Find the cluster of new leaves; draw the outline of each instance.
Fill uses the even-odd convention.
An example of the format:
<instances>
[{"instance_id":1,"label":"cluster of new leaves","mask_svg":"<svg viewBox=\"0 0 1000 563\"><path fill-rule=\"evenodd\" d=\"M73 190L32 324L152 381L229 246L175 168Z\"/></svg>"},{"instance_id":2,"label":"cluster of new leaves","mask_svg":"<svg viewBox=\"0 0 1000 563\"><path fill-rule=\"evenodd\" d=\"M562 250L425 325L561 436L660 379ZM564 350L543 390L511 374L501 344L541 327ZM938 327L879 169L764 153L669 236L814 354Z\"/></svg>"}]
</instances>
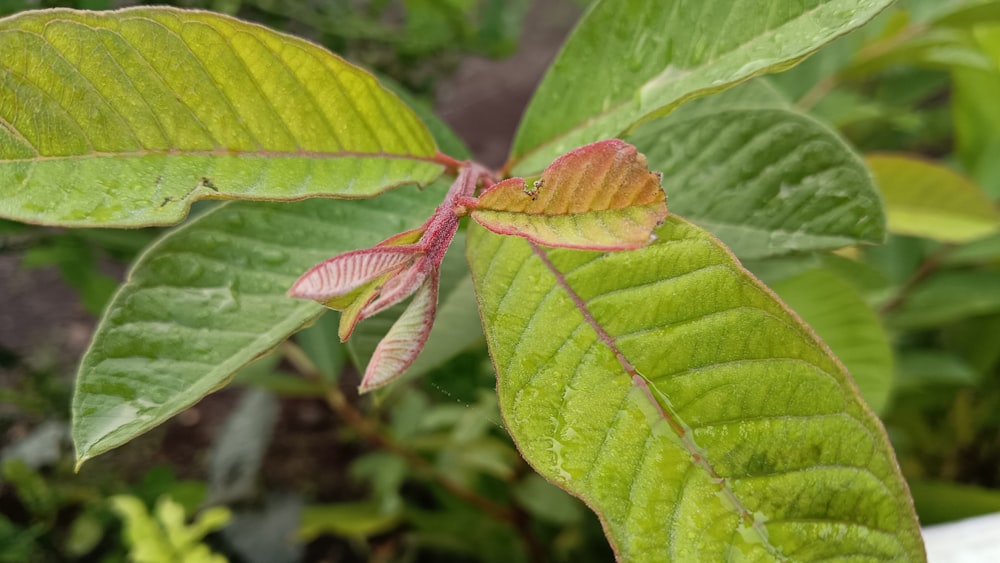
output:
<instances>
[{"instance_id":1,"label":"cluster of new leaves","mask_svg":"<svg viewBox=\"0 0 1000 563\"><path fill-rule=\"evenodd\" d=\"M879 241L886 231L878 197L862 162L829 130L789 108L760 84L749 83L730 98L678 105L792 64L876 15L889 0L703 1L602 0L595 3L560 54L528 109L504 171L524 177L502 179L441 153L447 138L368 74L310 43L214 14L147 7L102 14L59 11L28 13L0 21L0 215L22 221L65 226L136 226L177 222L198 198L272 201L219 204L158 240L139 261L109 308L82 364L73 405L73 435L81 462L149 430L227 382L232 375L330 307L342 310L341 338L349 336L358 321L414 296L369 359L363 388L384 384L410 365L423 341L430 347L443 258L464 214L471 215L467 253L484 331L497 372L497 391L505 423L523 455L541 474L589 503L622 560L920 559L923 553L912 506L882 427L830 350L706 229L747 259ZM403 188L364 202L324 199L277 204L311 197L362 198L413 182L425 191ZM662 171L674 214L667 220L659 177L648 168ZM459 175L450 191L434 181L448 170Z\"/></svg>"},{"instance_id":2,"label":"cluster of new leaves","mask_svg":"<svg viewBox=\"0 0 1000 563\"><path fill-rule=\"evenodd\" d=\"M478 222L496 233L519 235L539 243L562 247L609 251L639 248L651 240L653 230L667 215L665 196L659 185L660 176L647 170L645 157L619 139L584 146L556 160L529 189L524 179L514 178L488 186L480 198L473 197L478 181L489 181L489 172L473 164L463 166L441 205L422 227L395 235L371 248L345 253L317 265L304 274L288 292L292 296L313 299L330 308L342 311L339 338L347 340L358 321L383 311L412 295L413 300L374 350L361 383L360 391L367 391L399 377L413 363L428 338L435 316L441 263L457 231L461 215L468 213Z\"/></svg>"}]
</instances>

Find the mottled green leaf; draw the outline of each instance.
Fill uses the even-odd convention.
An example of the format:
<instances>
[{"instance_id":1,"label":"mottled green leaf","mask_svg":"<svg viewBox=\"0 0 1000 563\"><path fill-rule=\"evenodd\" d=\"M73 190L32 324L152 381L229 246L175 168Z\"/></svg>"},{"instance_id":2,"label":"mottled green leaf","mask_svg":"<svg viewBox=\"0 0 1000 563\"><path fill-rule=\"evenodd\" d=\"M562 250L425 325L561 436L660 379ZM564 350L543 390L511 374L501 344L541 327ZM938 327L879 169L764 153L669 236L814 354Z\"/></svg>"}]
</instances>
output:
<instances>
[{"instance_id":1,"label":"mottled green leaf","mask_svg":"<svg viewBox=\"0 0 1000 563\"><path fill-rule=\"evenodd\" d=\"M468 256L496 370L501 413L522 454L542 475L584 500L600 517L621 561L797 561L835 559L920 561L924 558L919 531L906 488L881 424L859 397L846 372L816 337L706 232L672 215L657 232L658 242L638 250L606 254L539 247L517 238L493 235L477 227L471 228Z\"/></svg>"},{"instance_id":2,"label":"mottled green leaf","mask_svg":"<svg viewBox=\"0 0 1000 563\"><path fill-rule=\"evenodd\" d=\"M1000 213L995 208L992 200L967 178L940 165L910 155L885 153L867 155L866 160L874 175L885 202L889 230L894 233L924 237L946 242L966 242L986 235L1000 229Z\"/></svg>"},{"instance_id":3,"label":"mottled green leaf","mask_svg":"<svg viewBox=\"0 0 1000 563\"><path fill-rule=\"evenodd\" d=\"M73 436L80 462L120 445L159 424L226 383L235 371L272 348L324 310L317 303L288 298L284 293L304 270L331 255L376 243L392 233L420 225L442 197L443 184L427 190L405 189L368 201L317 200L287 204L236 202L221 206L170 233L149 249L133 268L127 282L113 300L81 365L73 403Z\"/></svg>"},{"instance_id":4,"label":"mottled green leaf","mask_svg":"<svg viewBox=\"0 0 1000 563\"><path fill-rule=\"evenodd\" d=\"M525 176L540 171L559 154L599 139L619 136L642 118L664 113L695 96L722 89L753 76L786 68L832 40L860 26L890 4L890 0L831 0L735 2L731 0L706 0L699 2L679 0L605 0L595 3L565 45L540 86L520 125L508 167Z\"/></svg>"},{"instance_id":5,"label":"mottled green leaf","mask_svg":"<svg viewBox=\"0 0 1000 563\"><path fill-rule=\"evenodd\" d=\"M6 194L0 200L0 216L36 223L75 226L137 226L178 222L193 201L202 198L294 200L315 196L368 197L398 185L431 182L444 168L433 160L437 150L431 134L410 109L369 74L311 43L217 14L164 8L140 8L97 13L56 10L21 14L0 21L0 185Z\"/></svg>"},{"instance_id":6,"label":"mottled green leaf","mask_svg":"<svg viewBox=\"0 0 1000 563\"><path fill-rule=\"evenodd\" d=\"M878 413L882 412L887 404L893 381L893 358L889 340L878 318L865 302L856 288L836 274L826 269L813 269L771 285L772 289L806 322L831 349L847 369L867 403Z\"/></svg>"},{"instance_id":7,"label":"mottled green leaf","mask_svg":"<svg viewBox=\"0 0 1000 563\"><path fill-rule=\"evenodd\" d=\"M647 155L650 168L662 172L670 210L688 218L716 235L744 260L792 252L834 248L860 242L877 243L884 239L885 221L878 194L861 159L834 132L813 119L796 111L727 99L726 92L716 100L714 96L697 102L693 112L682 106L678 112L643 125L627 138Z\"/></svg>"}]
</instances>

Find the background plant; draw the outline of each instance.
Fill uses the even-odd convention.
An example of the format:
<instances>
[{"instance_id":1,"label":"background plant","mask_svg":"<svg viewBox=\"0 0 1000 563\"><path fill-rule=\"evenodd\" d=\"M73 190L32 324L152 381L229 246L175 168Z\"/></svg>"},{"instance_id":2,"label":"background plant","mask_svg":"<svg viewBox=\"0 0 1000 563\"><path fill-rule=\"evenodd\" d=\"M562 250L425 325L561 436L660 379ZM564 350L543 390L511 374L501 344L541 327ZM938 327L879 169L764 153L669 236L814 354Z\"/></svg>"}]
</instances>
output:
<instances>
[{"instance_id":1,"label":"background plant","mask_svg":"<svg viewBox=\"0 0 1000 563\"><path fill-rule=\"evenodd\" d=\"M885 402L891 384L886 376L888 372L887 364L892 359L888 352L887 342L870 313L866 314L865 301L856 297L859 293L871 302L880 303L883 310L888 313L905 311L908 302L917 301L920 294L919 289L925 281L929 284L933 278L930 274L942 269L947 270L954 266L940 264L927 267L930 271L911 277L905 274L888 283L868 269L858 267L858 262L845 260L837 256L825 255L809 255L783 256L779 259L752 255L754 244L747 244L741 251L738 239L724 237L725 227L720 230L713 229L717 234L732 245L742 257L746 258L755 272L768 282L794 307L804 316L834 349L847 364L863 389L870 404L877 408ZM895 73L915 72L908 69L906 65L916 62L920 64L937 64L932 57L919 54L921 49L913 49L919 55L913 55L914 59L898 58L891 61L891 65L876 68L870 75L853 75L849 72L839 71L834 78L821 82L821 88L813 91L800 101L800 105L815 107L817 113L833 118L836 109L835 98L842 89L848 90L849 95L856 95L853 86L860 83L860 94L878 100L879 92L874 95L869 93L873 84L877 86L883 82L891 82L895 77ZM653 123L645 130L635 131L635 139L642 139L643 135L651 137L670 134L672 129L679 137L681 133L711 126L713 109L711 101L699 107L693 105L686 114L678 113L672 122L666 122L666 133L656 129ZM943 350L954 355L957 349L955 343L954 336L950 337L940 336L936 333L928 333L925 329L920 332L914 332L922 325L916 324L917 329L907 329L904 316L904 324L898 334L902 335L899 341L905 344L917 342L916 350L903 349L901 356L905 358L912 351L925 353L928 349L935 353ZM898 230L903 233L907 227L894 226L893 200L885 190L890 183L893 173L900 174L919 164L912 164L910 159L894 156L888 157L882 156L871 159L873 169L878 174L888 208L890 229ZM728 110L741 109L739 107L765 109L772 112L788 110L781 107L786 104L778 97L769 95L767 88L755 90L752 86L742 92L742 96L736 93L724 102L720 101L716 103ZM919 45L919 41L924 39L922 25L911 30L907 25L899 26L899 21L907 22L902 16L883 16L889 19L883 35L879 35L878 23L869 28L873 33L871 41L876 44L885 37L894 38L893 29L910 30L905 32L903 40L896 38L897 45L892 48L904 50L912 47L911 40ZM794 90L796 79L808 81L809 72L816 67L810 65L820 65L830 57L836 60L835 54L840 47L835 45L789 74L779 75L777 85L793 99L798 99L799 95ZM971 309L964 309L960 306L968 303L968 286L960 286L964 287L951 294L951 301L944 301L939 310L945 310L954 315L963 316L991 311L988 299L984 300L977 300L977 305ZM985 225L980 231L973 230L973 234L965 237L973 237L980 233L987 232L995 226L995 218L991 218L988 213L981 213L982 209L989 209L989 204L983 205L981 199L977 201L973 199L974 205L968 205L966 214L959 213L962 230L968 230L967 223ZM980 283L985 282L980 288L989 289L988 277L982 276L983 272L990 273L991 254L986 250L986 258L981 254L971 262L964 262L964 266L955 273L980 275ZM694 200L698 194L692 190L682 190L672 191L668 189L673 209L682 208L687 216L698 219L698 215L691 212L696 209ZM683 184L681 180L686 179L693 185L697 185L697 170L685 169L683 159L676 163L664 162L663 170L668 178L675 178L678 184ZM921 428L919 421L921 416L927 416L926 420L935 421L939 419L932 410L924 413L919 406L914 409L918 411L918 417L907 416L901 417L901 427L908 427L906 431L912 435L920 436L919 432L926 432L928 428ZM883 268L885 264L891 264L901 256L907 256L892 250L889 255L894 260L888 260L873 252L866 251L866 259ZM857 128L863 133L856 133L849 127L834 119L834 123L844 126L849 136L863 148L867 149L867 139L863 137L864 119L854 123L862 125ZM898 405L902 403L913 409L915 401L907 400L903 394L909 391L896 391L893 408L888 419L891 425ZM960 407L956 398L955 415L964 425L965 430L970 427L969 418L963 418L970 412L967 408L970 395L965 396L965 407ZM954 367L954 363L937 364L923 360L927 357L918 355L916 361L911 361L911 365L922 368L938 365L933 371L938 371L946 367ZM844 48L845 54L840 55L840 64L850 69L850 58L856 47ZM990 358L988 354L982 358L986 366L981 373L988 374L992 368L995 373L996 357ZM300 372L317 374L318 370L310 368L307 361L300 359L297 364ZM938 232L944 231L950 233L956 230L953 214L945 219L951 220L944 228L939 228ZM922 218L917 221L911 221L910 230L915 227L911 224L916 222L916 228L925 228L931 222ZM881 134L886 131L897 131L896 126L890 129L882 125L868 129ZM420 468L419 457L408 456L404 453L399 453L413 465ZM855 329L851 331L835 330L839 326L843 326L846 317ZM967 329L989 341L990 331ZM399 447L398 443L392 441L379 444L391 451ZM955 199L954 190L968 189L968 183L958 182L966 187L951 188L948 199ZM445 490L454 490L454 484L448 485L448 481L439 482L431 487L443 486ZM977 26L984 21L981 15L976 16L977 29L973 30L973 35L984 33ZM954 45L946 43L940 52L951 53L956 51ZM340 404L342 409L345 402L334 394L330 401L335 406ZM368 434L376 443L386 434L376 432ZM928 456L921 462L926 463L926 459L930 459L933 465L935 454L921 454L918 450L917 457ZM921 13L919 5L908 7L910 15ZM932 24L928 26L932 30L943 25L939 20L932 20ZM290 348L284 352L288 358L296 356L295 348ZM816 307L817 302L821 305L831 303L839 303L839 307ZM531 502L523 500L515 501L515 505L529 506ZM832 329L823 330L823 319L827 319ZM890 145L873 145L877 149L896 148ZM934 393L936 399L953 396L948 394ZM977 67L989 76L990 68L987 64L985 67ZM901 106L894 101L888 104L895 111ZM924 109L919 112L912 112L910 119L914 116L922 117ZM851 350L855 351L856 364L852 365L851 357ZM677 202L676 198L684 198L686 194L690 202ZM939 302L940 296L935 296L931 301L931 306ZM919 503L920 497L920 487L915 487L915 493ZM952 453L952 468L956 463L957 453ZM896 123L907 124L906 114ZM967 211L974 206L981 212L977 214ZM927 171L919 168L919 176L926 177ZM873 49L877 53L881 51L892 53L892 49ZM362 520L355 514L347 520L354 521ZM301 387L297 380L289 380L285 378L285 384L296 381L295 385ZM837 345L838 334L844 339L843 344ZM850 37L841 43L861 40ZM927 206L933 211L938 211L940 206ZM989 497L977 494L976 499L985 499ZM937 317L932 323L946 322ZM454 472L446 470L445 475L454 476ZM833 63L826 62L826 73ZM882 179L887 168L889 175L887 179ZM958 357L964 359L967 352L963 351ZM906 468L906 454L903 453L904 469ZM888 248L892 249L898 244L894 241ZM868 382L864 379L866 372L871 378ZM972 428L981 423L976 421L971 423ZM477 483L472 489L478 489L483 486ZM928 202L931 198L920 198L924 203ZM979 292L975 295L988 295L988 292ZM917 308L923 310L925 306L918 303ZM758 259L758 263L752 263L749 259ZM795 122L796 117L789 117L789 121ZM446 388L450 391L455 388L451 385ZM988 435L988 422L984 421ZM815 313L810 315L810 305ZM851 316L845 317L845 312L850 312ZM851 333L862 336L853 338ZM944 437L943 441L947 443L949 438ZM940 72L934 76L939 78L940 74L945 74ZM703 221L709 221L704 217L699 217ZM306 350L308 346L303 345L301 349ZM878 115L871 120L881 119ZM471 397L463 400L472 402ZM982 319L975 319L975 322L982 322ZM968 35L957 34L962 38ZM960 325L968 321L959 321ZM575 529L571 526L563 529ZM925 112L932 115L932 110ZM983 246L976 246L982 251ZM967 437L965 444L970 443ZM918 58L922 55L926 60ZM919 439L915 443L924 442ZM827 95L823 96L825 88ZM717 117L717 122L723 120ZM975 264L970 269L969 264ZM318 392L314 387L312 392ZM393 404L387 401L385 405ZM941 475L947 477L947 472ZM988 343L984 348L989 349ZM901 451L906 452L905 446ZM856 103L850 107L857 107ZM799 121L795 123L809 123ZM909 234L923 234L910 232ZM864 331L858 327L865 327ZM336 361L329 362L335 365ZM471 326L475 326L475 320ZM488 382L488 370L486 373ZM970 51L975 53L976 49Z\"/></svg>"}]
</instances>

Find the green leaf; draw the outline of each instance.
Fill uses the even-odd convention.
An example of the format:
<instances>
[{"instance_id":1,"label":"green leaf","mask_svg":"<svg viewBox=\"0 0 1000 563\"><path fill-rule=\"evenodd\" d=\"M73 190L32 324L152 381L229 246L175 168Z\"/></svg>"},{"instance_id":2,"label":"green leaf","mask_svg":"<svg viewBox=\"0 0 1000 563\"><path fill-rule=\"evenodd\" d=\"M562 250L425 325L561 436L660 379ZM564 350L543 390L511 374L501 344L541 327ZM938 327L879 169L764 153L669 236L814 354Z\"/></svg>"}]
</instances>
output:
<instances>
[{"instance_id":1,"label":"green leaf","mask_svg":"<svg viewBox=\"0 0 1000 563\"><path fill-rule=\"evenodd\" d=\"M1000 271L949 271L932 276L918 286L912 293L905 297L902 306L887 317L888 326L899 329L911 329L926 328L956 321L968 317L988 314L1000 311Z\"/></svg>"},{"instance_id":2,"label":"green leaf","mask_svg":"<svg viewBox=\"0 0 1000 563\"><path fill-rule=\"evenodd\" d=\"M956 247L943 258L943 263L948 264L963 264L963 265L993 262L1000 263L1000 231L986 237L965 243Z\"/></svg>"},{"instance_id":3,"label":"green leaf","mask_svg":"<svg viewBox=\"0 0 1000 563\"><path fill-rule=\"evenodd\" d=\"M954 122L956 151L967 170L993 198L1000 198L1000 161L995 156L1000 148L1000 104L995 103L1000 96L1000 24L977 26L972 32L980 48L994 60L994 70L988 71L957 67L953 72L952 105L954 113Z\"/></svg>"},{"instance_id":4,"label":"green leaf","mask_svg":"<svg viewBox=\"0 0 1000 563\"><path fill-rule=\"evenodd\" d=\"M584 500L599 515L621 561L635 561L812 560L844 558L923 561L920 534L904 482L881 424L860 398L845 371L816 337L710 235L673 215L657 230L657 242L639 250L605 254L538 247L518 238L497 236L472 228L468 256L496 370L501 412L522 454L540 474Z\"/></svg>"},{"instance_id":5,"label":"green leaf","mask_svg":"<svg viewBox=\"0 0 1000 563\"><path fill-rule=\"evenodd\" d=\"M895 233L929 238L945 242L966 242L1000 230L1000 213L995 208L992 200L967 178L940 165L908 155L896 154L872 154L865 158L874 175L885 202L889 230Z\"/></svg>"},{"instance_id":6,"label":"green leaf","mask_svg":"<svg viewBox=\"0 0 1000 563\"><path fill-rule=\"evenodd\" d=\"M635 147L617 138L580 147L556 159L531 186L522 178L510 178L488 188L478 199L469 202L470 216L477 222L493 232L524 237L534 242L548 246L597 250L622 250L638 248L648 243L653 229L668 215L664 193L660 186L660 176L649 171L645 155L637 152Z\"/></svg>"},{"instance_id":7,"label":"green leaf","mask_svg":"<svg viewBox=\"0 0 1000 563\"><path fill-rule=\"evenodd\" d=\"M174 223L184 217L191 202L202 198L294 200L315 196L368 197L404 183L428 184L444 170L434 159L437 148L429 132L409 108L364 71L313 44L218 14L163 8L137 8L113 12L91 13L60 10L27 13L0 20L0 184L8 192L0 201L0 216L36 223L71 226L136 226Z\"/></svg>"},{"instance_id":8,"label":"green leaf","mask_svg":"<svg viewBox=\"0 0 1000 563\"><path fill-rule=\"evenodd\" d=\"M951 10L941 14L937 14L934 22L934 26L968 28L979 26L985 23L1000 23L1000 2L979 0L978 2L969 2L963 1L952 3ZM949 3L934 2L934 5L944 7Z\"/></svg>"},{"instance_id":9,"label":"green leaf","mask_svg":"<svg viewBox=\"0 0 1000 563\"><path fill-rule=\"evenodd\" d=\"M398 512L383 513L376 504L367 502L343 503L306 506L302 511L300 527L297 534L298 538L304 541L311 541L326 533L352 538L362 538L386 532L394 527L399 523L401 516Z\"/></svg>"},{"instance_id":10,"label":"green leaf","mask_svg":"<svg viewBox=\"0 0 1000 563\"><path fill-rule=\"evenodd\" d=\"M368 201L317 200L290 204L235 202L216 208L168 234L146 252L131 271L129 279L112 302L81 365L74 394L72 431L79 463L122 444L157 425L226 383L235 371L271 349L324 310L316 303L288 298L285 293L299 275L315 263L337 253L373 244L394 232L420 225L441 198L443 184L427 190L405 189Z\"/></svg>"},{"instance_id":11,"label":"green leaf","mask_svg":"<svg viewBox=\"0 0 1000 563\"><path fill-rule=\"evenodd\" d=\"M926 525L952 521L990 513L1000 512L1000 491L980 487L948 482L930 481L918 481L910 484L915 504L920 515L921 522Z\"/></svg>"},{"instance_id":12,"label":"green leaf","mask_svg":"<svg viewBox=\"0 0 1000 563\"><path fill-rule=\"evenodd\" d=\"M345 360L344 347L339 341L337 315L324 314L316 319L314 324L299 332L296 336L297 342L327 384L335 384L339 378Z\"/></svg>"},{"instance_id":13,"label":"green leaf","mask_svg":"<svg viewBox=\"0 0 1000 563\"><path fill-rule=\"evenodd\" d=\"M596 3L577 27L548 72L530 104L519 129L508 166L523 177L539 171L562 152L600 139L618 136L640 120L665 113L681 103L699 95L720 90L754 76L787 68L837 37L859 27L891 3L887 0L832 0L735 2L731 0L707 0L700 2L677 0L604 0Z\"/></svg>"},{"instance_id":14,"label":"green leaf","mask_svg":"<svg viewBox=\"0 0 1000 563\"><path fill-rule=\"evenodd\" d=\"M713 97L698 101L694 112L682 106L677 113L643 125L627 138L646 154L651 168L662 172L671 211L683 215L716 235L742 259L761 258L785 253L834 248L861 242L878 243L885 238L885 221L878 194L861 159L834 132L810 117L791 110L760 107L756 109L729 109L728 91L717 100ZM754 107L736 100L733 106Z\"/></svg>"},{"instance_id":15,"label":"green leaf","mask_svg":"<svg viewBox=\"0 0 1000 563\"><path fill-rule=\"evenodd\" d=\"M878 318L865 302L857 289L838 275L828 269L814 269L771 285L772 289L818 334L844 364L866 401L876 413L882 413L887 403L893 380L893 358L889 340Z\"/></svg>"},{"instance_id":16,"label":"green leaf","mask_svg":"<svg viewBox=\"0 0 1000 563\"><path fill-rule=\"evenodd\" d=\"M900 352L898 370L899 375L895 384L895 390L910 389L927 389L937 385L962 386L971 386L976 384L979 379L977 372L959 356L951 353L934 350L919 350L905 350Z\"/></svg>"}]
</instances>

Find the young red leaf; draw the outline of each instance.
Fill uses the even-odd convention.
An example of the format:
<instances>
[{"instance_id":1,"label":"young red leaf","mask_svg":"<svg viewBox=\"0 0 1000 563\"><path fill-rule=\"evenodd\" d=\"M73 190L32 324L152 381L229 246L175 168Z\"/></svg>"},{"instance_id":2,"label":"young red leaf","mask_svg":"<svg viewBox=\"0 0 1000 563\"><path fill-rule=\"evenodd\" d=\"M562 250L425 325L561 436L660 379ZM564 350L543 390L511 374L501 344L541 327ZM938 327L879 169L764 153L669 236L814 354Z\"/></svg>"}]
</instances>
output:
<instances>
[{"instance_id":1,"label":"young red leaf","mask_svg":"<svg viewBox=\"0 0 1000 563\"><path fill-rule=\"evenodd\" d=\"M517 235L547 246L597 250L622 250L640 248L650 241L653 229L667 216L665 196L660 186L660 176L648 170L646 158L631 145L616 138L581 147L558 158L531 184L520 178L513 178L500 182L484 192L478 200L469 199L462 201L470 210L471 217L486 228L499 234Z\"/></svg>"},{"instance_id":2,"label":"young red leaf","mask_svg":"<svg viewBox=\"0 0 1000 563\"><path fill-rule=\"evenodd\" d=\"M363 393L384 385L399 377L414 361L425 344L433 325L438 297L439 277L438 271L434 269L415 293L411 302L386 335L378 344L365 372L359 391Z\"/></svg>"},{"instance_id":3,"label":"young red leaf","mask_svg":"<svg viewBox=\"0 0 1000 563\"><path fill-rule=\"evenodd\" d=\"M420 249L409 245L397 247L375 247L353 251L336 256L315 266L302 275L288 291L290 296L317 300L332 303L336 309L337 302L333 299L351 294L355 290L390 272L397 272L410 263L419 255Z\"/></svg>"}]
</instances>

